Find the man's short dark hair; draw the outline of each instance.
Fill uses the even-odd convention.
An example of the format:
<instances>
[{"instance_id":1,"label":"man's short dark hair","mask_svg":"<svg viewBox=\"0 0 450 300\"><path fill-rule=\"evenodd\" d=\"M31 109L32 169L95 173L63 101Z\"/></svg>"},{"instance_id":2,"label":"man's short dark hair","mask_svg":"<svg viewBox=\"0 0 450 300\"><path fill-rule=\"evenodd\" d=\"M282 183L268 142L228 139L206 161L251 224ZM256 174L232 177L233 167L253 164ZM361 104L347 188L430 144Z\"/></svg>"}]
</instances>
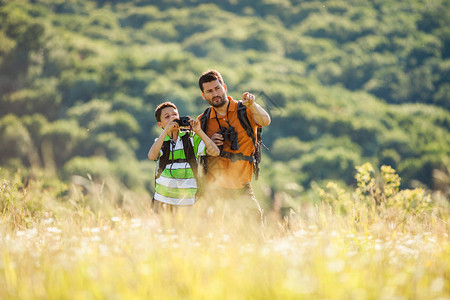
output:
<instances>
[{"instance_id":1,"label":"man's short dark hair","mask_svg":"<svg viewBox=\"0 0 450 300\"><path fill-rule=\"evenodd\" d=\"M208 70L201 75L198 83L201 90L203 93L203 83L209 82L213 81L217 79L222 86L224 83L222 77L218 71L214 70Z\"/></svg>"},{"instance_id":2,"label":"man's short dark hair","mask_svg":"<svg viewBox=\"0 0 450 300\"><path fill-rule=\"evenodd\" d=\"M164 108L168 107L172 107L177 110L177 109L176 105L171 102L170 102L167 101L160 104L156 107L154 115L157 122L161 122L161 113Z\"/></svg>"}]
</instances>

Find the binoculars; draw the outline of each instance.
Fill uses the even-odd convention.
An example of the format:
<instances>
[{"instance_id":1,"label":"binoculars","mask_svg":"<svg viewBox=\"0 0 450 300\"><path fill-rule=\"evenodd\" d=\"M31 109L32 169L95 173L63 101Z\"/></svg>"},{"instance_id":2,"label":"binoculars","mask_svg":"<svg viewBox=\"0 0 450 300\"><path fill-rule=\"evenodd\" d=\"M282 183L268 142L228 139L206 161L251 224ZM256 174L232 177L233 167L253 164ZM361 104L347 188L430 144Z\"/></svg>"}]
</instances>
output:
<instances>
[{"instance_id":1,"label":"binoculars","mask_svg":"<svg viewBox=\"0 0 450 300\"><path fill-rule=\"evenodd\" d=\"M189 119L190 121L189 117L180 117L180 118L175 120L175 121L180 127L185 126L190 126Z\"/></svg>"},{"instance_id":2,"label":"binoculars","mask_svg":"<svg viewBox=\"0 0 450 300\"><path fill-rule=\"evenodd\" d=\"M238 140L238 135L234 128L234 127L231 126L227 128L225 127L221 127L218 133L222 135L224 139L224 141L231 141L231 150L237 150L239 149Z\"/></svg>"}]
</instances>

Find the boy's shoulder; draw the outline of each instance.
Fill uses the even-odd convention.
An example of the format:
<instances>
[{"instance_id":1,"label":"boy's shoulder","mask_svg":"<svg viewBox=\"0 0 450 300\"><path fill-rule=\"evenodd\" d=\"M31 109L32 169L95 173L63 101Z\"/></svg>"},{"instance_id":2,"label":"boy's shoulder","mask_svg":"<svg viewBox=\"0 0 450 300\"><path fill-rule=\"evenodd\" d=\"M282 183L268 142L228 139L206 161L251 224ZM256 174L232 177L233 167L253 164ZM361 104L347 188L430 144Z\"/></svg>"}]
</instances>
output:
<instances>
[{"instance_id":1,"label":"boy's shoulder","mask_svg":"<svg viewBox=\"0 0 450 300\"><path fill-rule=\"evenodd\" d=\"M187 131L180 131L178 135L178 136L180 140L186 136L190 137L191 138L196 135L195 134L193 131L189 130Z\"/></svg>"}]
</instances>

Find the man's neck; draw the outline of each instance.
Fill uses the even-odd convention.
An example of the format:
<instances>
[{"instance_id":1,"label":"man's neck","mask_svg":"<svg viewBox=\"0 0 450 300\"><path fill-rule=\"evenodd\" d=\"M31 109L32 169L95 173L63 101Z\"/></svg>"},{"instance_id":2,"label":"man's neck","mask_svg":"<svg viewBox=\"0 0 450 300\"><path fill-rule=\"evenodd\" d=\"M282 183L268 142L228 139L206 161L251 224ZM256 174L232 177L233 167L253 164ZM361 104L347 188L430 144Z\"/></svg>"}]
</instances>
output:
<instances>
[{"instance_id":1,"label":"man's neck","mask_svg":"<svg viewBox=\"0 0 450 300\"><path fill-rule=\"evenodd\" d=\"M216 114L220 115L221 116L225 116L227 113L229 102L230 100L227 98L225 103L222 106L218 107L214 107L214 108L216 112Z\"/></svg>"}]
</instances>

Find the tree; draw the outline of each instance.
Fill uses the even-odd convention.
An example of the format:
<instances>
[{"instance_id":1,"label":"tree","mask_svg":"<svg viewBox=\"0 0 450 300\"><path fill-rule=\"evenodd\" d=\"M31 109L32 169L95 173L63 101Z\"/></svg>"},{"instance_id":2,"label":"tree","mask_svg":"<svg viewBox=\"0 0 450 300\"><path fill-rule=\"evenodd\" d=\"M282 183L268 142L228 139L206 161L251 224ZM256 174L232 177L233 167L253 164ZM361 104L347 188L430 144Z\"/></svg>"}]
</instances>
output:
<instances>
[{"instance_id":1,"label":"tree","mask_svg":"<svg viewBox=\"0 0 450 300\"><path fill-rule=\"evenodd\" d=\"M15 116L10 114L11 115L7 115L0 119L0 163L5 164L10 159L17 158L25 164L30 164L27 160L30 151L35 151L29 132L20 120L20 119Z\"/></svg>"},{"instance_id":2,"label":"tree","mask_svg":"<svg viewBox=\"0 0 450 300\"><path fill-rule=\"evenodd\" d=\"M51 164L55 163L56 167L62 167L66 161L75 156L81 151L80 146L82 146L87 137L88 133L78 126L77 122L70 120L60 120L53 122L46 125L42 132L42 144L44 160Z\"/></svg>"}]
</instances>

